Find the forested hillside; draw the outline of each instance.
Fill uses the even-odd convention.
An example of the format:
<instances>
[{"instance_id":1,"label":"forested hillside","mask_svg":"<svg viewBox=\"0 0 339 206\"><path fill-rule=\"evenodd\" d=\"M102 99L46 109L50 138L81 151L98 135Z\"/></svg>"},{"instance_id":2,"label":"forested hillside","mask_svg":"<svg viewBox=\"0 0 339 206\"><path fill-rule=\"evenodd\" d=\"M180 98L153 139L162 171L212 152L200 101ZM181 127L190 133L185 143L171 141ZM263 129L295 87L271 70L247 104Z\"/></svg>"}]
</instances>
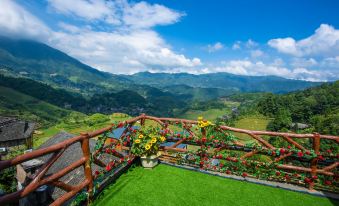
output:
<instances>
[{"instance_id":1,"label":"forested hillside","mask_svg":"<svg viewBox=\"0 0 339 206\"><path fill-rule=\"evenodd\" d=\"M276 118L268 125L268 129L279 131L287 130L290 126L292 122L295 122L309 124L312 128L309 130L325 134L339 135L339 81L331 83L326 83L320 86L305 90L282 95L267 94L261 99L257 105L257 110L266 116Z\"/></svg>"}]
</instances>

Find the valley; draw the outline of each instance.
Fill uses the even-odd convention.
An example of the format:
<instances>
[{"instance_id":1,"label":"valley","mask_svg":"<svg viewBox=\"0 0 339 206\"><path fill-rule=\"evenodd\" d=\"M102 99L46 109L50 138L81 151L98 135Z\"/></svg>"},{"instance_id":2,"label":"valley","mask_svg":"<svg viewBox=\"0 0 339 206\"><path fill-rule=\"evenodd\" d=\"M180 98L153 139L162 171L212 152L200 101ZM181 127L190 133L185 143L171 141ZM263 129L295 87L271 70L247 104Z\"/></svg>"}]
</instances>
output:
<instances>
[{"instance_id":1,"label":"valley","mask_svg":"<svg viewBox=\"0 0 339 206\"><path fill-rule=\"evenodd\" d=\"M14 116L38 123L38 134L34 134L37 146L53 135L63 130L77 135L81 131L92 131L120 118L115 117L118 112L130 117L144 113L155 116L174 117L189 119L196 119L201 116L212 121L241 128L249 129L283 131L291 130L290 126L294 121L311 125L306 132L319 131L334 135L338 134L338 99L335 95L338 91L338 82L330 83L312 82L286 79L273 76L244 76L225 73L217 73L196 75L185 73L158 73L142 72L131 75L116 75L100 71L84 64L60 51L41 43L25 40L16 40L5 37L0 37L0 90L1 94L0 107L0 114L4 116ZM288 110L283 117L281 110ZM240 135L240 139L246 140L246 136ZM291 104L283 104L294 99ZM28 53L34 48L37 52Z\"/></svg>"}]
</instances>

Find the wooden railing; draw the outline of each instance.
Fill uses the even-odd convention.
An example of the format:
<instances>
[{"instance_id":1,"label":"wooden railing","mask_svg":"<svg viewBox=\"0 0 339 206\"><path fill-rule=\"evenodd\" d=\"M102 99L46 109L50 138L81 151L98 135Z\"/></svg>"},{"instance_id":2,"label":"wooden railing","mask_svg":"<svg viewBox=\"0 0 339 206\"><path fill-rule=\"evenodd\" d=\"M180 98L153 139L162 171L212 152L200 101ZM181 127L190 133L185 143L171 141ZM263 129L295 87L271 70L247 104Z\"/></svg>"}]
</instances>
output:
<instances>
[{"instance_id":1,"label":"wooden railing","mask_svg":"<svg viewBox=\"0 0 339 206\"><path fill-rule=\"evenodd\" d=\"M202 148L209 146L205 154L200 154L202 158L210 160L216 159L233 162L238 161L237 157L223 156L214 157L219 152L229 150L245 151L239 160L246 160L253 156L262 154L273 158L272 162L280 164L274 165L274 169L301 172L314 176L319 175L334 177L337 181L339 164L338 157L338 149L339 137L335 136L315 134L301 134L246 130L225 126L214 126L215 131L226 137L231 134L236 136L239 133L246 134L258 144L250 147L238 141L234 140L220 144L207 144L205 140L209 138L205 127L197 128L198 121L169 118L159 118L150 116L142 115L132 119L122 122L126 128L120 138L121 142L124 142L128 132L134 124L139 124L143 126L147 126L146 121L153 121L158 123L161 130L162 135L166 135L167 141L175 143L168 147L162 147L163 154L161 158L164 161L168 161L178 165L182 161L180 154L187 154L191 149L176 148L179 144L185 144L191 145ZM97 176L91 167L91 154L95 163L102 167L106 165L94 155L105 149L108 145L104 145L91 153L89 146L89 139L97 137L113 130L118 125L112 125L91 133L85 133L49 147L18 156L9 160L0 161L0 171L32 159L41 157L47 155L51 155L49 159L44 164L35 174L32 181L21 190L0 197L0 205L17 200L26 196L38 188L43 185L53 185L67 192L54 201L51 205L61 205L73 197L81 191L85 189L91 199L94 187L93 182ZM286 149L288 152L277 155L272 151L279 149L267 141L267 136L275 138L279 138L285 141L294 148L304 152L311 151L316 154L307 160L303 159L299 161L309 163L309 167L297 165L293 165L293 161L289 162L287 160L293 156L293 151ZM82 158L72 163L63 169L49 176L45 176L47 172L63 153L68 148L72 145L79 142L81 144L82 152ZM59 180L74 169L83 166L85 180L77 185L73 186ZM321 145L323 140L328 141L332 141L336 149L332 155L322 154ZM300 139L307 139L312 141L312 148L308 148L301 143ZM208 170L211 169L205 165L185 163L183 164ZM260 165L260 161L256 160L247 160L250 162ZM310 190L314 188L314 183L311 181L308 185ZM132 145L130 141L128 145L124 146L126 150ZM183 129L184 133L176 131L180 127ZM132 154L128 154L130 159L134 158ZM222 171L222 167L218 167L218 172ZM323 159L332 160L326 163ZM280 163L285 160L287 163Z\"/></svg>"}]
</instances>

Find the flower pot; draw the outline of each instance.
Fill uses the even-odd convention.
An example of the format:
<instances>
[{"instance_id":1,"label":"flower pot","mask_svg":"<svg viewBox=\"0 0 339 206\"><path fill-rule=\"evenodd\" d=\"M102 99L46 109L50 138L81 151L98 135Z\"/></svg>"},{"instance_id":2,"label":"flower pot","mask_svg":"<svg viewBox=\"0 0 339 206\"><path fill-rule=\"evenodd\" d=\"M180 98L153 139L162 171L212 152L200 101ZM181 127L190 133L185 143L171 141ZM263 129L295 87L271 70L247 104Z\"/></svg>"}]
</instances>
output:
<instances>
[{"instance_id":1,"label":"flower pot","mask_svg":"<svg viewBox=\"0 0 339 206\"><path fill-rule=\"evenodd\" d=\"M151 168L155 167L158 163L158 156L154 155L150 156L142 156L140 157L141 163L144 168Z\"/></svg>"}]
</instances>

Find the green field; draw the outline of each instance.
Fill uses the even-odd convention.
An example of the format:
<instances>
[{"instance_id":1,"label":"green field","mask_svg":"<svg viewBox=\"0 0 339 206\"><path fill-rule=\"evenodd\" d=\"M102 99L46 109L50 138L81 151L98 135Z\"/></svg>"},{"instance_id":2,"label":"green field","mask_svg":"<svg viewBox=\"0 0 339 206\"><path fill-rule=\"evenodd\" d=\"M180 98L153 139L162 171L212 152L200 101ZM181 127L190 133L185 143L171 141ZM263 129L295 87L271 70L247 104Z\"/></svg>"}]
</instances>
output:
<instances>
[{"instance_id":1,"label":"green field","mask_svg":"<svg viewBox=\"0 0 339 206\"><path fill-rule=\"evenodd\" d=\"M128 205L130 206L137 205L214 205L251 206L296 206L300 205L315 206L327 206L338 205L339 202L335 202L325 198L312 196L310 195L261 185L223 178L160 164L152 170L148 170L141 167L132 168L126 173L117 179L115 183L107 187L92 204L96 206L116 205L123 206Z\"/></svg>"},{"instance_id":2,"label":"green field","mask_svg":"<svg viewBox=\"0 0 339 206\"><path fill-rule=\"evenodd\" d=\"M246 116L248 117L244 117L235 122L235 127L238 128L252 130L266 130L266 128L270 120L270 119L267 118L263 116ZM235 133L236 136L243 142L247 143L252 142L253 138L249 137L248 135L239 133Z\"/></svg>"},{"instance_id":3,"label":"green field","mask_svg":"<svg viewBox=\"0 0 339 206\"><path fill-rule=\"evenodd\" d=\"M83 121L76 122L72 123L68 123L62 122L54 126L41 130L41 134L35 134L34 137L34 147L38 147L47 140L51 137L60 132L63 131L76 135L80 134L82 132L90 132L109 126L111 123L116 122L124 121L125 120L131 118L131 117L125 114L119 113L115 113L111 115L103 115L103 117L108 118L103 121L96 122L92 125L87 122ZM83 114L80 114L79 119L82 118L87 119L92 117Z\"/></svg>"},{"instance_id":4,"label":"green field","mask_svg":"<svg viewBox=\"0 0 339 206\"><path fill-rule=\"evenodd\" d=\"M230 109L228 108L224 108L226 109L210 109L206 111L196 110L190 110L181 115L179 115L179 118L194 120L196 120L199 116L203 116L204 118L205 119L214 121L212 120L215 120L217 118L230 113Z\"/></svg>"}]
</instances>

